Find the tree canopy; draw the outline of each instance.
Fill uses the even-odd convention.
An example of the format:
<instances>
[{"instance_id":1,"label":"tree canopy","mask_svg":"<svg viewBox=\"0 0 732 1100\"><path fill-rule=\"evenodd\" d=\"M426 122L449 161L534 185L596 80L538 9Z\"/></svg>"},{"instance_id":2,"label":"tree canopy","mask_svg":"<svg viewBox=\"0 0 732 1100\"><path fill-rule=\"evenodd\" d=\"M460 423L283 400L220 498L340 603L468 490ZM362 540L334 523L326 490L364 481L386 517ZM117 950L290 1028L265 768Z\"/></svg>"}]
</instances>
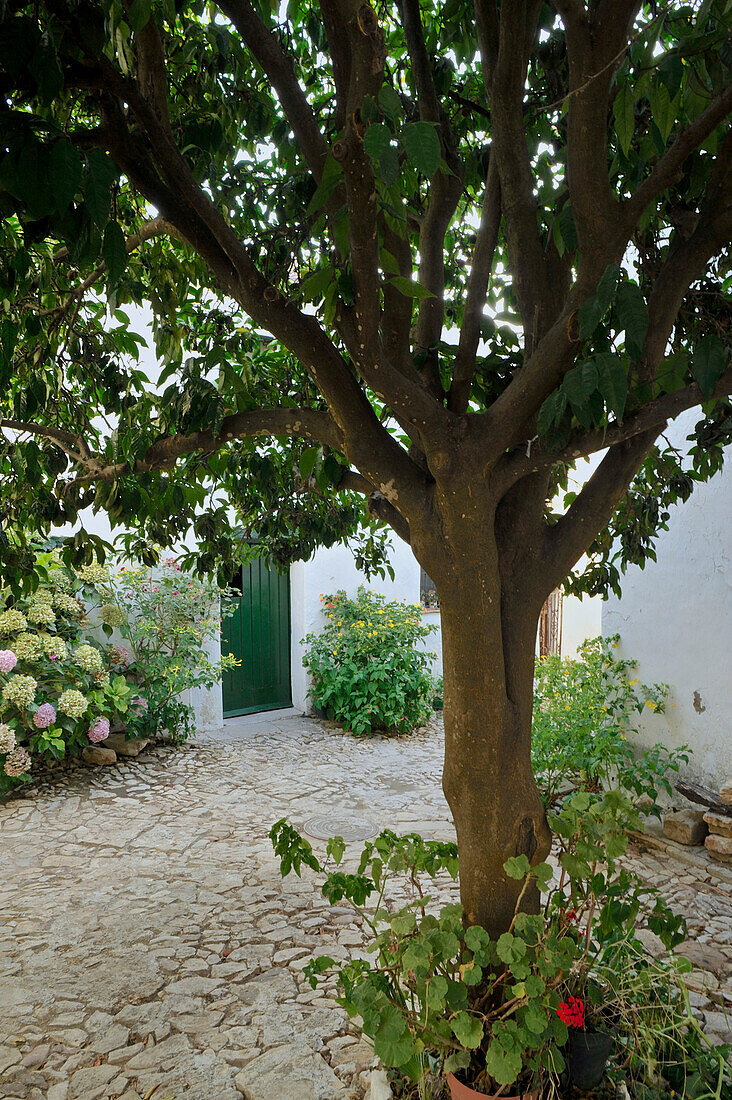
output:
<instances>
[{"instance_id":1,"label":"tree canopy","mask_svg":"<svg viewBox=\"0 0 732 1100\"><path fill-rule=\"evenodd\" d=\"M26 536L68 523L90 504L132 532L128 548L145 559L193 526L204 567L232 553L239 537L227 518L226 500L281 564L358 530L365 508L414 543L415 513L434 510L442 474L455 464L490 479L499 501L540 475L545 529L556 532L556 578L566 575L589 546L590 566L568 584L600 593L617 586L620 567L650 555L668 506L717 469L732 433L729 240L732 233L732 5L726 0L673 5L621 0L503 0L397 0L372 6L359 0L187 2L183 0L8 0L0 11L0 387L3 556L10 571L27 562ZM610 448L584 492L551 510L577 458ZM668 418L699 404L703 407L685 455L659 437ZM151 379L139 368L139 314L131 305L151 308L159 376ZM363 529L358 553L383 567L380 533ZM94 545L77 532L74 550L83 555Z\"/></svg>"}]
</instances>

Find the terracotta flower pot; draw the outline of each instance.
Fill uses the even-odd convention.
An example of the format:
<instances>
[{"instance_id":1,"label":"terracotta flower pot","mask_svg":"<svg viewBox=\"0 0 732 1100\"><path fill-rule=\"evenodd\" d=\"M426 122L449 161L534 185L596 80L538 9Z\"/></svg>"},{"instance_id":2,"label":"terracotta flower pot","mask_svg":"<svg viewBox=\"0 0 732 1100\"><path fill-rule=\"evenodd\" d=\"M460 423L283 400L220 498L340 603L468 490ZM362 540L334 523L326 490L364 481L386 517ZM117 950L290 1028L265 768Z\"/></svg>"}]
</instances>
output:
<instances>
[{"instance_id":1,"label":"terracotta flower pot","mask_svg":"<svg viewBox=\"0 0 732 1100\"><path fill-rule=\"evenodd\" d=\"M488 1094L477 1091L462 1083L452 1074L448 1074L447 1079L449 1085L452 1100L491 1100L496 1094ZM529 1092L507 1096L501 1093L500 1100L538 1100L538 1089Z\"/></svg>"}]
</instances>

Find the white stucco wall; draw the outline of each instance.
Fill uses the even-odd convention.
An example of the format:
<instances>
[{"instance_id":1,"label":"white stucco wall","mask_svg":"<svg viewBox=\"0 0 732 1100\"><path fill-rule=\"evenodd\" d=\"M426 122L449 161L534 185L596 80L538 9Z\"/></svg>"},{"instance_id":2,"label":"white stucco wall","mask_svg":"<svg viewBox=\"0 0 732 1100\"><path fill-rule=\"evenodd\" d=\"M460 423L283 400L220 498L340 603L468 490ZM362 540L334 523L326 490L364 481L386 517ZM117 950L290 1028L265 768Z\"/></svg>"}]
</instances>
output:
<instances>
[{"instance_id":1,"label":"white stucco wall","mask_svg":"<svg viewBox=\"0 0 732 1100\"><path fill-rule=\"evenodd\" d=\"M694 750L689 773L715 787L732 772L732 448L723 471L708 483L697 486L689 500L672 508L668 531L658 538L656 563L650 562L644 571L632 566L622 581L623 597L608 599L603 612L603 634L620 633L622 653L639 659L638 676L644 682L667 682L671 688L671 700L665 716L643 725L642 742L647 745L662 738L671 748L688 742ZM668 434L670 441L681 446L698 418L698 410L685 415Z\"/></svg>"},{"instance_id":2,"label":"white stucco wall","mask_svg":"<svg viewBox=\"0 0 732 1100\"><path fill-rule=\"evenodd\" d=\"M572 595L563 597L561 657L575 658L577 649L586 639L597 637L602 632L602 620L603 602L600 596L585 596L581 599Z\"/></svg>"}]
</instances>

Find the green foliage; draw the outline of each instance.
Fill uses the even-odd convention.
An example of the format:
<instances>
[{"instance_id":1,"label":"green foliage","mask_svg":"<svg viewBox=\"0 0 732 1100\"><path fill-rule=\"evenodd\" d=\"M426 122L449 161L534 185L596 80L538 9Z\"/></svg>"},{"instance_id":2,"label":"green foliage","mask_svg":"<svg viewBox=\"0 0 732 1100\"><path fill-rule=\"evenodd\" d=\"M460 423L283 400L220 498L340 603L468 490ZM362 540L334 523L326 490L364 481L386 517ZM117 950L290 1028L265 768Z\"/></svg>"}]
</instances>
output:
<instances>
[{"instance_id":1,"label":"green foliage","mask_svg":"<svg viewBox=\"0 0 732 1100\"><path fill-rule=\"evenodd\" d=\"M129 651L114 648L128 676L138 684L139 693L127 719L130 733L147 737L165 735L179 742L194 732L192 707L180 699L182 693L193 688L210 689L220 682L223 672L238 662L232 654L225 654L216 662L212 662L206 652L206 643L220 633L221 618L233 612L228 589L219 587L213 579L196 577L184 571L176 559L168 558L157 569L121 567L114 573L99 569L100 576L84 591L108 638L117 630Z\"/></svg>"},{"instance_id":2,"label":"green foliage","mask_svg":"<svg viewBox=\"0 0 732 1100\"><path fill-rule=\"evenodd\" d=\"M265 6L255 12L296 75L326 151L317 180L299 149L278 92L231 21L200 3L92 3L82 10L25 3L3 6L0 18L0 377L3 419L79 434L102 463L126 468L119 480L96 485L78 476L77 450L61 437L6 433L0 440L3 570L15 582L26 564L27 534L78 524L85 506L108 513L131 557L146 561L193 529L202 570L235 558L239 532L259 534L262 549L282 566L347 537L363 562L385 575L384 533L359 496L340 487L347 454L317 443L317 464L306 474L314 441L222 439L216 448L184 454L177 465L151 470L137 461L166 434L218 431L225 417L265 407L325 409L325 401L301 360L222 294L219 276L181 234L134 241L155 201L140 180L163 180L156 167L135 175L101 146L116 129L98 118L104 95L146 84L141 45L146 27L161 40L170 141L182 159L172 187L186 177L215 208L279 302L309 303L378 419L391 408L360 375L341 325L355 295L343 168L332 153L344 137L331 44L321 19L299 0L276 15ZM398 4L377 9L387 62L385 80L357 107L379 220L377 305L396 289L405 298L405 332L431 296L413 277L429 197L459 174L460 202L438 246L445 275L445 326L431 348L407 348L408 371L428 352L446 389L452 380L493 136L473 10L461 0L443 6L428 0L421 9L441 124L424 117ZM633 243L633 264L613 262L577 304L578 362L543 404L538 423L540 440L561 447L584 428L611 428L650 399L697 382L707 399L728 362L729 257L713 258L683 303L665 358L649 384L639 363L651 289L662 265L674 256L709 192L725 131L723 120L698 148L691 148L671 183L645 211ZM730 80L730 12L724 0L697 5L641 5L608 92L608 181L621 209L680 134L691 128ZM549 4L537 16L526 79L525 141L541 249L562 279L577 259L578 235L567 175L568 48L564 27ZM652 559L655 534L666 525L667 507L717 470L732 433L729 402L705 405L684 457L665 447L653 453L607 533L594 541L589 567L570 583L595 592L616 589L624 567ZM482 321L480 354L470 393L470 409L481 413L507 388L524 359L522 323L513 279L504 219L500 227ZM140 364L140 307L151 313L158 374L150 377ZM84 536L73 545L77 563L86 562L101 543ZM408 453L411 427L383 417ZM237 514L221 507L211 487L225 488Z\"/></svg>"},{"instance_id":3,"label":"green foliage","mask_svg":"<svg viewBox=\"0 0 732 1100\"><path fill-rule=\"evenodd\" d=\"M559 793L575 788L597 791L616 785L642 802L646 811L661 816L657 800L659 792L673 793L668 776L689 760L688 749L668 750L659 743L642 753L634 749L638 718L643 711L661 715L665 711L668 689L665 684L643 685L633 674L638 662L616 655L620 636L588 640L580 647L578 660L551 655L536 661L532 731L532 759L537 781L546 800L551 803Z\"/></svg>"},{"instance_id":4,"label":"green foliage","mask_svg":"<svg viewBox=\"0 0 732 1100\"><path fill-rule=\"evenodd\" d=\"M321 597L328 622L322 632L309 634L304 641L309 647L302 661L313 679L309 694L315 705L327 711L328 715L356 734L369 734L378 730L405 732L425 723L432 709L433 683L429 670L433 655L419 648L418 643L435 628L422 624L420 607L397 601L386 602L385 597L361 587L355 600L349 599L343 591Z\"/></svg>"},{"instance_id":5,"label":"green foliage","mask_svg":"<svg viewBox=\"0 0 732 1100\"><path fill-rule=\"evenodd\" d=\"M361 1016L363 1029L385 1065L423 1086L429 1077L438 1096L440 1072L459 1071L472 1087L489 1094L502 1086L527 1089L540 1082L557 1086L564 1068L563 1047L569 1031L557 1012L561 1002L574 995L585 999L587 1029L614 1029L616 1068L643 1096L659 1070L676 1080L693 1078L706 1067L706 1080L724 1071L725 1048L705 1051L696 1034L681 978L686 960L648 958L635 934L638 920L643 914L670 952L686 937L685 925L654 892L617 863L627 846L627 829L638 821L637 812L622 791L612 790L600 796L579 791L549 817L557 838L559 869L548 863L531 867L525 857L514 857L505 864L506 873L524 883L511 927L495 941L481 926L465 926L461 905L436 906L430 887L458 874L456 846L386 831L367 844L351 875L331 866L343 859L344 847L340 837L323 864L293 827L280 820L270 832L283 875L305 863L323 877L322 894L333 903L348 902L370 930L369 957L338 963L326 956L312 960L304 971L314 989L323 974L337 973L341 1003L352 1017ZM544 896L540 913L522 912L519 902L534 881ZM686 1048L679 1044L682 1036L691 1036Z\"/></svg>"}]
</instances>

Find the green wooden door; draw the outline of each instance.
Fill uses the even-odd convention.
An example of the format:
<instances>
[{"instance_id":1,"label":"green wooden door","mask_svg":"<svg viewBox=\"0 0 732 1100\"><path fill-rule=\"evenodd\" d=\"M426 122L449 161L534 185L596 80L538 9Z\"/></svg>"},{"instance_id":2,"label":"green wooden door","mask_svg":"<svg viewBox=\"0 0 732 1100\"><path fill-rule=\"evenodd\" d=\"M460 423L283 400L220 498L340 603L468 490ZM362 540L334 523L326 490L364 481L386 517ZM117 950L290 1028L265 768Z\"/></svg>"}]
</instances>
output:
<instances>
[{"instance_id":1,"label":"green wooden door","mask_svg":"<svg viewBox=\"0 0 732 1100\"><path fill-rule=\"evenodd\" d=\"M289 577L269 568L262 558L244 566L231 588L241 589L237 610L223 622L222 653L232 653L242 661L240 665L225 673L222 681L224 718L261 711L291 706L290 655L290 594Z\"/></svg>"}]
</instances>

